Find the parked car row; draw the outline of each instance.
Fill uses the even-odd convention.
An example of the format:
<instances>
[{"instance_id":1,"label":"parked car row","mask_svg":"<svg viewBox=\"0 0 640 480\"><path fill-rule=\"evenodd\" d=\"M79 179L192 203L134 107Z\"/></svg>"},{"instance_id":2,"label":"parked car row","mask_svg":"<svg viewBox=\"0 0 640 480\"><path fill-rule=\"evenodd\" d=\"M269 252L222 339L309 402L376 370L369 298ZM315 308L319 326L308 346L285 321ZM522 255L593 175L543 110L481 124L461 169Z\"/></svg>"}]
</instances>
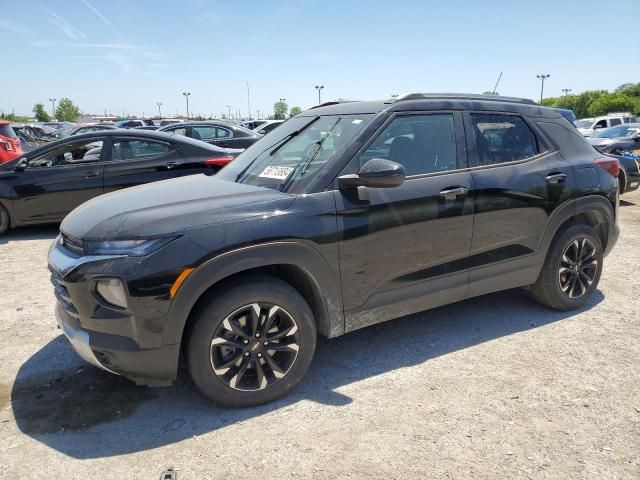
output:
<instances>
[{"instance_id":1,"label":"parked car row","mask_svg":"<svg viewBox=\"0 0 640 480\"><path fill-rule=\"evenodd\" d=\"M604 258L616 244L619 161L596 151L559 111L523 99L474 95L434 95L417 93L381 102L333 102L301 113L263 137L214 177L197 175L110 193L83 204L64 219L48 257L57 304L56 320L78 354L93 365L147 385L167 385L176 379L180 354L184 356L192 380L204 395L223 405L242 407L268 402L289 393L303 377L314 356L317 334L330 338L386 320L503 289L526 287L537 301L556 310L574 310L589 301L598 286ZM141 131L158 142L180 141L203 147L204 143L193 139L195 125L187 125L183 136ZM107 131L101 155L123 152L126 136L122 130ZM113 160L104 162L104 191L111 187ZM15 164L8 174L12 179L38 167L19 172ZM203 125L214 134L219 126Z\"/></svg>"},{"instance_id":2,"label":"parked car row","mask_svg":"<svg viewBox=\"0 0 640 480\"><path fill-rule=\"evenodd\" d=\"M140 184L200 173L211 175L230 162L239 154L241 150L225 149L183 137L140 130L110 129L74 135L39 148L0 165L0 234L11 228L23 225L60 222L69 212L84 202L101 194ZM10 142L0 143L0 156L4 148L4 143L15 149L17 140L9 138ZM5 130L0 124L0 134Z\"/></svg>"},{"instance_id":3,"label":"parked car row","mask_svg":"<svg viewBox=\"0 0 640 480\"><path fill-rule=\"evenodd\" d=\"M596 132L601 129L604 129L623 124L638 122L638 118L629 113L611 113L607 115L593 118L589 118L579 119L574 122L574 124L578 130L583 136L588 137L592 136Z\"/></svg>"}]
</instances>

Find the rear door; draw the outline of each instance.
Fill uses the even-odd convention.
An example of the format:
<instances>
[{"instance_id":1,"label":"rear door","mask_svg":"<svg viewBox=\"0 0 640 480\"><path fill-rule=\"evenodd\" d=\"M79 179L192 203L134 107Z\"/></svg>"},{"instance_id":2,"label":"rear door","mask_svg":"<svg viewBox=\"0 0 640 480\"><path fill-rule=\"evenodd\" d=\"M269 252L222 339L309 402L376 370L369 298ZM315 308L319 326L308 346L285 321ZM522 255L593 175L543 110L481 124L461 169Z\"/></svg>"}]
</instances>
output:
<instances>
[{"instance_id":1,"label":"rear door","mask_svg":"<svg viewBox=\"0 0 640 480\"><path fill-rule=\"evenodd\" d=\"M540 267L540 260L537 256L550 215L560 205L574 197L575 183L573 169L554 148L547 144L538 129L524 117L508 113L480 112L467 112L465 118L468 147L471 154L475 214L471 258L474 268L470 274L470 296L534 282Z\"/></svg>"},{"instance_id":2,"label":"rear door","mask_svg":"<svg viewBox=\"0 0 640 480\"><path fill-rule=\"evenodd\" d=\"M199 158L192 157L185 159L181 156L177 145L171 142L132 136L124 136L120 137L112 137L109 159L105 166L104 173L104 192L109 192L146 183L197 173L195 170L204 170L204 165Z\"/></svg>"},{"instance_id":3,"label":"rear door","mask_svg":"<svg viewBox=\"0 0 640 480\"><path fill-rule=\"evenodd\" d=\"M105 157L105 140L103 136L66 143L33 156L28 156L28 166L24 171L18 172L15 187L17 198L15 203L17 215L20 220L33 222L59 220L82 203L103 193L103 173Z\"/></svg>"}]
</instances>

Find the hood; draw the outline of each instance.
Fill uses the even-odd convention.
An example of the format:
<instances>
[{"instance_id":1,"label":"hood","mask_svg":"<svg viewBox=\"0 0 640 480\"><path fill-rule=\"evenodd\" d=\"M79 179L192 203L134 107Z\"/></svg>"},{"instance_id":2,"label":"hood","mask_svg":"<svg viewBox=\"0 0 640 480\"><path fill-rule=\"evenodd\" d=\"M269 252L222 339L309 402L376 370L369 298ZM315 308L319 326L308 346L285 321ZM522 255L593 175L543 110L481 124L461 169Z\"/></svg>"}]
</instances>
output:
<instances>
[{"instance_id":1,"label":"hood","mask_svg":"<svg viewBox=\"0 0 640 480\"><path fill-rule=\"evenodd\" d=\"M61 224L60 231L83 240L126 239L151 238L169 235L196 227L220 223L241 221L285 210L294 202L295 197L270 189L220 180L214 177L202 175L194 175L175 179L151 183L100 196L85 203L70 213Z\"/></svg>"},{"instance_id":2,"label":"hood","mask_svg":"<svg viewBox=\"0 0 640 480\"><path fill-rule=\"evenodd\" d=\"M592 129L582 128L577 128L577 129L582 135L586 137L590 137L592 135L593 131Z\"/></svg>"}]
</instances>

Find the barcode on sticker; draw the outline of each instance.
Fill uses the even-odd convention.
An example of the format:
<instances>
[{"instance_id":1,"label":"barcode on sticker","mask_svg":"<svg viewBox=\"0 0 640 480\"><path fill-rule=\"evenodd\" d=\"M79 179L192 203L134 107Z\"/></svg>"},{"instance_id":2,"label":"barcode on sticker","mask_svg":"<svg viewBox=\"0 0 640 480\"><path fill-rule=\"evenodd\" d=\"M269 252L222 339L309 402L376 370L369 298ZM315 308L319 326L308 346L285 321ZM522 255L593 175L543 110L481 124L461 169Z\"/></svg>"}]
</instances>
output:
<instances>
[{"instance_id":1,"label":"barcode on sticker","mask_svg":"<svg viewBox=\"0 0 640 480\"><path fill-rule=\"evenodd\" d=\"M290 167L278 166L267 166L262 172L259 176L261 177L268 178L283 180L287 178L294 169Z\"/></svg>"}]
</instances>

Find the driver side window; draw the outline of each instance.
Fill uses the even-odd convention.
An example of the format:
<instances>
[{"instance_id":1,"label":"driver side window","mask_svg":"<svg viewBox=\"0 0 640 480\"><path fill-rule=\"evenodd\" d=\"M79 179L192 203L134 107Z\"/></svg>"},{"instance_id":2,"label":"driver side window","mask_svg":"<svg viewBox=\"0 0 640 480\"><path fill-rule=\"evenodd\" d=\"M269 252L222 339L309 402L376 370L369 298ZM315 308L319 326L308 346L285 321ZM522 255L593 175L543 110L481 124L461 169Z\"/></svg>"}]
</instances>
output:
<instances>
[{"instance_id":1,"label":"driver side window","mask_svg":"<svg viewBox=\"0 0 640 480\"><path fill-rule=\"evenodd\" d=\"M92 141L77 142L60 146L41 155L30 160L28 164L28 168L43 168L57 166L62 166L89 163L100 161L103 144L102 140Z\"/></svg>"},{"instance_id":2,"label":"driver side window","mask_svg":"<svg viewBox=\"0 0 640 480\"><path fill-rule=\"evenodd\" d=\"M457 159L454 120L453 113L442 114L397 116L359 157L360 166L374 158L381 158L390 160L403 165L407 176L449 171L457 169Z\"/></svg>"}]
</instances>

